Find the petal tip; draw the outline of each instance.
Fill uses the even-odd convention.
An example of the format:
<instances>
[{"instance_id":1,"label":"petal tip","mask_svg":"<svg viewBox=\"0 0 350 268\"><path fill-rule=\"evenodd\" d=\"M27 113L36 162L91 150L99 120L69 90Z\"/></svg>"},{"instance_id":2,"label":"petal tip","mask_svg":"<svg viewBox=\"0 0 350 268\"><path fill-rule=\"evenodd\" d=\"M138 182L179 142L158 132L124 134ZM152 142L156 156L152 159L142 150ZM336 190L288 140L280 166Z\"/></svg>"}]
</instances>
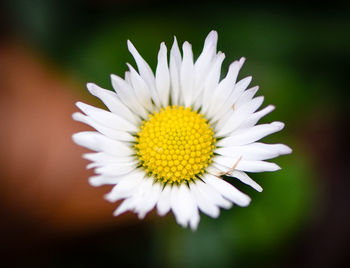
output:
<instances>
[{"instance_id":1,"label":"petal tip","mask_svg":"<svg viewBox=\"0 0 350 268\"><path fill-rule=\"evenodd\" d=\"M96 84L92 82L88 82L86 85L87 88L89 89L94 87L95 85Z\"/></svg>"},{"instance_id":2,"label":"petal tip","mask_svg":"<svg viewBox=\"0 0 350 268\"><path fill-rule=\"evenodd\" d=\"M116 209L113 213L112 215L115 217L119 216L120 215L126 211L124 211Z\"/></svg>"},{"instance_id":3,"label":"petal tip","mask_svg":"<svg viewBox=\"0 0 350 268\"><path fill-rule=\"evenodd\" d=\"M129 51L135 49L135 48L131 41L128 39L127 42L127 46L129 50Z\"/></svg>"},{"instance_id":4,"label":"petal tip","mask_svg":"<svg viewBox=\"0 0 350 268\"><path fill-rule=\"evenodd\" d=\"M80 135L79 134L81 133L74 133L72 136L72 140L76 143L77 143L77 139L78 139Z\"/></svg>"},{"instance_id":5,"label":"petal tip","mask_svg":"<svg viewBox=\"0 0 350 268\"><path fill-rule=\"evenodd\" d=\"M245 195L244 201L243 199L240 205L241 207L245 207L249 206L251 202L251 198L249 196Z\"/></svg>"},{"instance_id":6,"label":"petal tip","mask_svg":"<svg viewBox=\"0 0 350 268\"><path fill-rule=\"evenodd\" d=\"M275 127L276 128L276 132L279 131L281 131L285 126L285 124L283 122L279 121L275 121L271 123L270 124L270 125Z\"/></svg>"},{"instance_id":7,"label":"petal tip","mask_svg":"<svg viewBox=\"0 0 350 268\"><path fill-rule=\"evenodd\" d=\"M86 84L87 89L90 93L91 94L95 96L96 94L96 93L98 86L94 83L90 82Z\"/></svg>"},{"instance_id":8,"label":"petal tip","mask_svg":"<svg viewBox=\"0 0 350 268\"><path fill-rule=\"evenodd\" d=\"M72 114L72 119L76 121L81 121L79 120L81 117L81 113L77 112L76 112Z\"/></svg>"},{"instance_id":9,"label":"petal tip","mask_svg":"<svg viewBox=\"0 0 350 268\"><path fill-rule=\"evenodd\" d=\"M291 154L293 152L292 148L288 147L290 146L284 145L282 146L284 147L283 154Z\"/></svg>"},{"instance_id":10,"label":"petal tip","mask_svg":"<svg viewBox=\"0 0 350 268\"><path fill-rule=\"evenodd\" d=\"M183 44L182 48L184 49L182 50L191 49L192 49L192 45L187 41L186 40Z\"/></svg>"},{"instance_id":11,"label":"petal tip","mask_svg":"<svg viewBox=\"0 0 350 268\"><path fill-rule=\"evenodd\" d=\"M239 63L242 65L245 63L246 59L245 57L242 57L239 59Z\"/></svg>"},{"instance_id":12,"label":"petal tip","mask_svg":"<svg viewBox=\"0 0 350 268\"><path fill-rule=\"evenodd\" d=\"M113 203L115 202L111 195L109 194L111 193L108 193L104 195L103 198L107 201ZM114 213L113 214L114 216Z\"/></svg>"},{"instance_id":13,"label":"petal tip","mask_svg":"<svg viewBox=\"0 0 350 268\"><path fill-rule=\"evenodd\" d=\"M75 102L75 105L79 108L84 104L80 101L76 101L78 102Z\"/></svg>"},{"instance_id":14,"label":"petal tip","mask_svg":"<svg viewBox=\"0 0 350 268\"><path fill-rule=\"evenodd\" d=\"M211 30L213 31L210 31L206 38L207 41L212 41L210 40L217 41L218 37L218 34L216 30Z\"/></svg>"},{"instance_id":15,"label":"petal tip","mask_svg":"<svg viewBox=\"0 0 350 268\"><path fill-rule=\"evenodd\" d=\"M279 165L275 164L275 166L273 170L271 171L278 171L282 169Z\"/></svg>"},{"instance_id":16,"label":"petal tip","mask_svg":"<svg viewBox=\"0 0 350 268\"><path fill-rule=\"evenodd\" d=\"M88 180L88 182L91 186L96 187L101 186L101 184L97 181L95 177L90 177Z\"/></svg>"}]
</instances>

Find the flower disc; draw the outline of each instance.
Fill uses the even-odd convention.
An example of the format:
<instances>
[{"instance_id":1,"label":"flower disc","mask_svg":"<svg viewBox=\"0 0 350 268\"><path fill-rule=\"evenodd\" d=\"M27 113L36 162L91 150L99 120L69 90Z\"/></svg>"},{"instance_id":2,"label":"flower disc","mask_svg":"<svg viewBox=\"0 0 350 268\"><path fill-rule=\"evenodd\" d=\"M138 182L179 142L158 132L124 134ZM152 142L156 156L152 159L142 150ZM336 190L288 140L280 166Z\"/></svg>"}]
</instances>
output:
<instances>
[{"instance_id":1,"label":"flower disc","mask_svg":"<svg viewBox=\"0 0 350 268\"><path fill-rule=\"evenodd\" d=\"M192 108L185 108L181 106L168 106L164 109L161 109L160 112L150 116L149 121L144 121L138 134L135 147L137 151L137 155L140 160L143 167L156 178L164 183L169 182L173 183L175 182L180 183L193 180L199 175L203 173L211 160L215 146L214 132L205 118L200 114L190 109Z\"/></svg>"}]
</instances>

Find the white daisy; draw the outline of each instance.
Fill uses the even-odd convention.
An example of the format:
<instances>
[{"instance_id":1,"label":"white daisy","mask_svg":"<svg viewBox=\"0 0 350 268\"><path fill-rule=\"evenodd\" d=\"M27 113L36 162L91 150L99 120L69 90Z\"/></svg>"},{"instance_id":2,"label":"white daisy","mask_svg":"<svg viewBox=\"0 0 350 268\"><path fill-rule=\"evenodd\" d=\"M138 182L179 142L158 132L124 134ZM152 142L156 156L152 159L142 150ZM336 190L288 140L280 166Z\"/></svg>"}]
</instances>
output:
<instances>
[{"instance_id":1,"label":"white daisy","mask_svg":"<svg viewBox=\"0 0 350 268\"><path fill-rule=\"evenodd\" d=\"M230 177L236 178L260 192L262 188L245 173L280 170L279 165L264 160L291 153L291 149L284 144L265 144L257 141L266 136L281 130L285 125L281 122L256 125L259 120L275 108L270 105L257 112L263 101L263 96L254 97L259 87L247 88L253 78L248 77L236 82L238 74L245 60L244 58L232 63L225 78L220 81L221 67L225 54L216 51L218 33L212 30L206 38L203 51L194 63L191 45L187 41L183 44L181 56L176 37L170 51L170 58L168 66L167 47L162 42L158 55L158 62L155 75L150 67L140 55L129 40L128 47L136 62L138 72L130 64L124 79L116 75L110 75L115 93L91 83L87 84L88 90L108 107L108 111L79 102L77 106L84 113L74 113L73 118L98 130L75 133L72 138L77 144L97 152L85 154L85 158L92 161L87 168L94 168L97 175L88 179L92 186L115 185L105 197L110 202L123 200L114 213L115 217L127 211L134 211L141 219L155 207L159 215L163 216L171 210L175 216L177 223L184 227L190 226L194 231L197 227L200 219L199 210L213 218L219 217L219 207L228 209L234 204L245 207L251 202L249 197L224 180Z\"/></svg>"}]
</instances>

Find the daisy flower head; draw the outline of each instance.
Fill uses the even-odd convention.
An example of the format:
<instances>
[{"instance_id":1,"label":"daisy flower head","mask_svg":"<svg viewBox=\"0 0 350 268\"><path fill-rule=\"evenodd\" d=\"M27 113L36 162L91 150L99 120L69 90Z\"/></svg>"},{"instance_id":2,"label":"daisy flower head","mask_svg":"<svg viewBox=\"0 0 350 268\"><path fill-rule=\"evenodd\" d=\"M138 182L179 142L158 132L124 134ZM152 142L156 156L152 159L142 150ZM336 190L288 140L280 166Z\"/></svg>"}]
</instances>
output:
<instances>
[{"instance_id":1,"label":"daisy flower head","mask_svg":"<svg viewBox=\"0 0 350 268\"><path fill-rule=\"evenodd\" d=\"M269 105L258 111L263 102L263 96L254 97L258 89L257 86L247 89L252 79L247 77L237 82L237 77L245 58L232 62L225 77L220 82L221 66L225 56L222 52L217 52L217 32L211 31L205 40L203 50L198 59L194 61L191 45L187 42L183 44L181 54L176 37L170 50L169 63L166 45L161 42L155 74L130 41L127 42L128 48L136 62L137 70L129 64L124 79L116 75L111 75L112 86L115 92L104 89L92 83L86 84L89 92L100 99L106 106L109 111L78 102L77 106L82 112L73 113L73 119L89 125L97 131L76 132L73 136L74 143L97 152L85 154L83 157L91 161L87 168L94 168L96 175L88 179L92 186L115 185L105 197L110 202L122 201L114 213L115 217L127 211L134 211L141 219L155 207L160 217L172 211L178 224L196 230L200 220L199 210L213 218L219 217L220 208L230 209L233 204L244 207L250 205L250 198L225 180L237 179L259 191L263 189L245 173L280 170L279 166L266 160L285 154L291 153L291 148L282 144L267 144L259 142L261 138L281 130L285 125L281 122L256 125L262 117L274 110L274 106Z\"/></svg>"}]
</instances>

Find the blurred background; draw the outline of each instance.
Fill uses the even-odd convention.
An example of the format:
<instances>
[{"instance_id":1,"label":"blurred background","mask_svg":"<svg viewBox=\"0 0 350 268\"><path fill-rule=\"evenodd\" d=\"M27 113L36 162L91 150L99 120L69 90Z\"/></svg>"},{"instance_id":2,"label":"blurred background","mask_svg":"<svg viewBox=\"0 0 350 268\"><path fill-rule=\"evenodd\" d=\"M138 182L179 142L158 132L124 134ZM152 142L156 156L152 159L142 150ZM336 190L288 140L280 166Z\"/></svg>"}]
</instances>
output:
<instances>
[{"instance_id":1,"label":"blurred background","mask_svg":"<svg viewBox=\"0 0 350 268\"><path fill-rule=\"evenodd\" d=\"M349 162L348 143L349 105L350 19L349 5L334 1L330 4L263 3L256 1L241 3L225 1L191 1L169 2L148 0L98 1L11 0L0 3L0 158L0 255L5 267L100 267L104 265L158 267L344 267L349 264L350 222L349 174L346 169ZM115 219L111 214L116 206L103 200L103 196L111 187L92 188L86 180L93 173L84 169L87 162L80 157L86 151L72 143L71 134L89 128L73 121L70 116L76 110L74 103L79 100L101 106L85 89L86 82L94 82L111 90L109 75L113 73L121 75L127 70L125 62L135 63L126 48L126 40L130 39L154 70L160 42L165 41L170 48L175 34L181 44L186 40L192 43L195 56L200 54L205 36L213 29L217 30L219 35L218 49L226 53L223 75L230 62L244 56L247 60L239 77L253 75L253 85L260 85L260 94L265 96L265 104L276 104L276 110L265 118L264 122L278 120L286 122L285 130L265 139L266 142L280 142L290 145L294 151L292 155L280 157L276 161L283 169L277 172L251 175L265 188L261 194L236 181L231 182L252 197L252 204L247 208L233 207L215 220L203 215L197 232L183 229L176 224L172 214L160 219L153 211L143 222L130 212Z\"/></svg>"}]
</instances>

